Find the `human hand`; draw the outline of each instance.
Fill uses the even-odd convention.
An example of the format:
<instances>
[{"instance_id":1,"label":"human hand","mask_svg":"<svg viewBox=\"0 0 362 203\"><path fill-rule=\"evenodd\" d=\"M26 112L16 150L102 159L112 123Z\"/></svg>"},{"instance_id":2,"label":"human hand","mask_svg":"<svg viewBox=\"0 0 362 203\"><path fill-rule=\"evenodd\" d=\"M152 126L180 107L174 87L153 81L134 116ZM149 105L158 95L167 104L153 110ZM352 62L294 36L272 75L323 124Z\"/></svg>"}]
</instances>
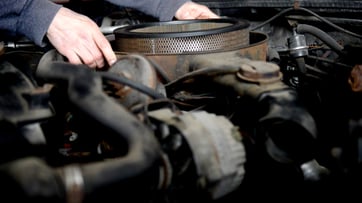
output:
<instances>
[{"instance_id":1,"label":"human hand","mask_svg":"<svg viewBox=\"0 0 362 203\"><path fill-rule=\"evenodd\" d=\"M180 20L195 19L203 19L216 18L220 18L219 16L210 10L207 6L199 4L189 1L184 4L177 10L175 14L175 18Z\"/></svg>"},{"instance_id":2,"label":"human hand","mask_svg":"<svg viewBox=\"0 0 362 203\"><path fill-rule=\"evenodd\" d=\"M116 62L117 58L109 42L100 30L96 23L86 16L77 13L69 9L62 7L57 13L49 27L46 35L52 45L63 55L67 58L70 63L75 64L85 64L92 68L101 68L105 66L105 59L109 66Z\"/></svg>"}]
</instances>

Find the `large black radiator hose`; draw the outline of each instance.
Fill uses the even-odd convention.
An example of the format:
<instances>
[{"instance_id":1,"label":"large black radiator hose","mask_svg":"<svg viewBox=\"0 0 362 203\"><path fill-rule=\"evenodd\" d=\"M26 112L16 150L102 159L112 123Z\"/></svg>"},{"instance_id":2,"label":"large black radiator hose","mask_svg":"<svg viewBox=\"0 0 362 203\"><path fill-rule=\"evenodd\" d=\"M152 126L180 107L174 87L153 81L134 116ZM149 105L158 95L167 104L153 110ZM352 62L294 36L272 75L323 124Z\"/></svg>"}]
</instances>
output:
<instances>
[{"instance_id":1,"label":"large black radiator hose","mask_svg":"<svg viewBox=\"0 0 362 203\"><path fill-rule=\"evenodd\" d=\"M29 157L5 163L0 168L0 175L2 178L2 187L5 194L9 194L8 199L23 201L27 201L31 199L37 202L70 202L79 203L86 200L91 202L96 200L92 199L100 189L104 193L104 189L127 182L152 171L156 173L151 176L158 177L158 171L153 169L158 167L159 160L161 153L160 147L152 131L148 128L132 114L119 104L110 98L102 90L102 83L101 76L95 74L88 67L72 65L63 61L57 61L55 52L48 52L42 59L39 64L37 71L37 76L49 81L67 84L69 101L78 109L83 113L113 132L118 140L126 141L128 150L126 154L120 157L95 162L71 164L57 168L53 168L38 157ZM149 183L150 187L159 183L157 181ZM12 196L15 191L16 195ZM90 194L92 198L88 198Z\"/></svg>"}]
</instances>

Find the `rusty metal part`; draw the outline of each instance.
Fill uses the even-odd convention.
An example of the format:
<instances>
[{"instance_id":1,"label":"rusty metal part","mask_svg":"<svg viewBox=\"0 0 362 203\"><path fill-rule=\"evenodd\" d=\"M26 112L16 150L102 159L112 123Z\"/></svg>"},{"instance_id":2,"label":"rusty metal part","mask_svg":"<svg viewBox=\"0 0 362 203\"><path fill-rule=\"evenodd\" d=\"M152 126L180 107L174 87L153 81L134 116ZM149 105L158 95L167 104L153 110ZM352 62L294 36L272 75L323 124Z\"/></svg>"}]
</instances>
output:
<instances>
[{"instance_id":1,"label":"rusty metal part","mask_svg":"<svg viewBox=\"0 0 362 203\"><path fill-rule=\"evenodd\" d=\"M362 92L362 66L360 63L359 65L355 65L352 70L349 77L348 82L352 90L352 91L357 92Z\"/></svg>"},{"instance_id":2,"label":"rusty metal part","mask_svg":"<svg viewBox=\"0 0 362 203\"><path fill-rule=\"evenodd\" d=\"M157 55L162 54L182 54L211 53L229 51L239 49L248 45L249 43L249 33L247 29L249 25L248 21L243 21L230 18L221 18L219 19L195 20L174 21L155 23L146 23L128 26L124 28L119 28L114 31L115 37L115 50L122 52L137 52L145 54L153 54Z\"/></svg>"},{"instance_id":3,"label":"rusty metal part","mask_svg":"<svg viewBox=\"0 0 362 203\"><path fill-rule=\"evenodd\" d=\"M181 55L173 54L150 54L142 53L149 59L153 61L159 65L164 71L168 77L171 80L179 77L191 71L189 66L191 58L192 58L198 55L202 55L208 57L215 57L213 56L223 53L227 52L221 52L219 53L215 53L201 54L197 53L193 54L179 54ZM248 58L252 60L257 60L266 61L268 48L267 41L268 43L268 38L266 34L259 32L249 32L249 41L248 45L237 50L231 52L235 53L243 57ZM126 54L129 54L126 52L122 52L116 51L117 58L120 58Z\"/></svg>"},{"instance_id":4,"label":"rusty metal part","mask_svg":"<svg viewBox=\"0 0 362 203\"><path fill-rule=\"evenodd\" d=\"M268 43L268 37L265 33L251 31L249 34L249 45L238 50L241 56L248 58L252 60L257 60L266 61L267 57L268 47L267 41Z\"/></svg>"},{"instance_id":5,"label":"rusty metal part","mask_svg":"<svg viewBox=\"0 0 362 203\"><path fill-rule=\"evenodd\" d=\"M140 55L136 54L128 54L130 55L125 55L118 60L108 71L128 78L134 80L143 84L146 86L164 93L164 91L158 83L156 73L152 66L146 58ZM106 91L112 96L116 97L118 101L122 103L126 107L130 108L135 105L148 102L152 98L140 92L122 84L111 83L112 87L108 87Z\"/></svg>"},{"instance_id":6,"label":"rusty metal part","mask_svg":"<svg viewBox=\"0 0 362 203\"><path fill-rule=\"evenodd\" d=\"M282 75L280 69L276 64L270 63L266 63L262 61L250 61L249 63L245 63L240 65L240 67L239 71L237 75L240 79L251 82L262 83L268 83L278 81L281 79Z\"/></svg>"}]
</instances>

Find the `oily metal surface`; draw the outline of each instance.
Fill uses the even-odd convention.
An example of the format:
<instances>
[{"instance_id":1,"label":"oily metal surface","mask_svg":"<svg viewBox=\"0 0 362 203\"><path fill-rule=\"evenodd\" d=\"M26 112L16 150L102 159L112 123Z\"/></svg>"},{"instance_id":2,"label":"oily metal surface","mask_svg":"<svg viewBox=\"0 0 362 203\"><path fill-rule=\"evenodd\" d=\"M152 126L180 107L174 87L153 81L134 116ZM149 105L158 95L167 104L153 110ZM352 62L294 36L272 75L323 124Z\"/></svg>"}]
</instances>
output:
<instances>
[{"instance_id":1,"label":"oily metal surface","mask_svg":"<svg viewBox=\"0 0 362 203\"><path fill-rule=\"evenodd\" d=\"M192 20L176 21L153 23L147 23L120 28L114 31L115 37L115 51L120 52L136 52L146 54L153 54L157 55L168 54L190 54L211 53L229 51L239 49L248 45L249 43L249 32L247 29L249 25L248 22L234 19L222 19Z\"/></svg>"}]
</instances>

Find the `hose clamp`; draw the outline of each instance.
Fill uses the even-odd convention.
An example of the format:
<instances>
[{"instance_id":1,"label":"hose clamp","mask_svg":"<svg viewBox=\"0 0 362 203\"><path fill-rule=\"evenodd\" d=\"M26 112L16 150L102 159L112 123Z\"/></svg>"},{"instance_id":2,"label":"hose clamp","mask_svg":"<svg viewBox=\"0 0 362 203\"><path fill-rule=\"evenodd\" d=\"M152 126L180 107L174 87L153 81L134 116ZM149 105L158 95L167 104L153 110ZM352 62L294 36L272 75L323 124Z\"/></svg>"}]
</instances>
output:
<instances>
[{"instance_id":1,"label":"hose clamp","mask_svg":"<svg viewBox=\"0 0 362 203\"><path fill-rule=\"evenodd\" d=\"M75 165L73 166L69 166L65 168L64 167L63 173L64 181L66 192L66 202L69 203L82 203L84 195L84 181L80 167Z\"/></svg>"}]
</instances>

